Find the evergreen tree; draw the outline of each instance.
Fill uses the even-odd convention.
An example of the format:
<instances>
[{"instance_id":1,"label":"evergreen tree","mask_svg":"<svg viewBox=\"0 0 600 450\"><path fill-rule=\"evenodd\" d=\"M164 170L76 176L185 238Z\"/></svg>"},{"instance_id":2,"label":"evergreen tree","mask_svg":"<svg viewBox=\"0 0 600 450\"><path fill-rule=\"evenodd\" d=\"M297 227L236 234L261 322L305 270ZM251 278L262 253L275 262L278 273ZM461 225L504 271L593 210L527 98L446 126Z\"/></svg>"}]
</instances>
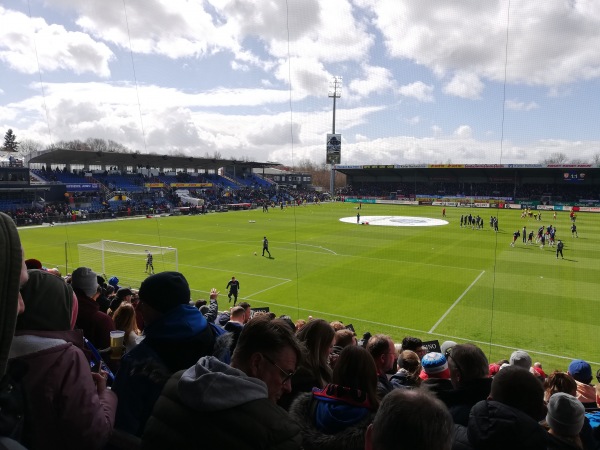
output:
<instances>
[{"instance_id":1,"label":"evergreen tree","mask_svg":"<svg viewBox=\"0 0 600 450\"><path fill-rule=\"evenodd\" d=\"M4 151L11 152L17 152L18 150L19 143L16 141L16 137L12 129L8 129L8 130L5 135L4 140Z\"/></svg>"}]
</instances>

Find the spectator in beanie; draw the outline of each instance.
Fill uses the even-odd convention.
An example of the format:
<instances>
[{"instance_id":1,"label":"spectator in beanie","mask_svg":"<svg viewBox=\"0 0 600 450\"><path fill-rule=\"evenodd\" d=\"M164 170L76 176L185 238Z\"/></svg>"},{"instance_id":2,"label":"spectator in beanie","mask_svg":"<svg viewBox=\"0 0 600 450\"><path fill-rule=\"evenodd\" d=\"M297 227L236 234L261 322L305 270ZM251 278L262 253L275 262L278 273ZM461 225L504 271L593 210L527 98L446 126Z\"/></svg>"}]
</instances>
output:
<instances>
[{"instance_id":1,"label":"spectator in beanie","mask_svg":"<svg viewBox=\"0 0 600 450\"><path fill-rule=\"evenodd\" d=\"M585 413L585 409L582 403L573 396L564 392L559 392L552 395L548 403L548 411L546 417L546 422L549 428L549 434L552 436L549 440L548 450L583 450L584 448L582 441L579 435L584 425Z\"/></svg>"},{"instance_id":2,"label":"spectator in beanie","mask_svg":"<svg viewBox=\"0 0 600 450\"><path fill-rule=\"evenodd\" d=\"M111 317L100 311L100 307L96 301L100 295L101 291L99 287L96 273L89 268L83 267L79 267L73 273L71 279L71 285L77 297L78 305L79 309L76 323L76 327L82 329L85 337L99 350L110 348L110 331L114 331L115 327Z\"/></svg>"},{"instance_id":3,"label":"spectator in beanie","mask_svg":"<svg viewBox=\"0 0 600 450\"><path fill-rule=\"evenodd\" d=\"M212 354L217 340L216 328L208 323L200 311L190 304L190 290L187 280L180 272L163 272L149 276L143 281L139 290L139 303L138 308L143 316L145 326L144 333L144 340L123 357L113 387L119 398L116 421L116 428L135 435L140 436L165 383L172 374L195 364L200 357Z\"/></svg>"},{"instance_id":4,"label":"spectator in beanie","mask_svg":"<svg viewBox=\"0 0 600 450\"><path fill-rule=\"evenodd\" d=\"M437 396L439 392L451 390L453 387L450 378L450 372L446 358L443 354L435 352L431 352L424 355L421 360L422 369L420 377L422 379L421 386L426 388Z\"/></svg>"}]
</instances>

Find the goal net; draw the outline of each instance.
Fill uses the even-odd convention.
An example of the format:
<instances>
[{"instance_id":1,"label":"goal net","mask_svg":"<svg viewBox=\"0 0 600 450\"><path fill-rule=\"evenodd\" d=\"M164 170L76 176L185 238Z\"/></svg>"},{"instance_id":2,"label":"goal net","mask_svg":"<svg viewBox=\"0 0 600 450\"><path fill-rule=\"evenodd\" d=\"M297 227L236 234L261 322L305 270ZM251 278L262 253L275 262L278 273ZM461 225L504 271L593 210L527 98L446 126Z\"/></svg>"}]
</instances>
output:
<instances>
[{"instance_id":1,"label":"goal net","mask_svg":"<svg viewBox=\"0 0 600 450\"><path fill-rule=\"evenodd\" d=\"M146 265L149 253L151 254L155 273L166 271L178 271L178 252L176 248L147 245L107 240L84 244L78 244L79 265L89 267L97 273L106 275L107 280L116 275L119 279L119 285L137 288L150 272L150 268L146 273Z\"/></svg>"}]
</instances>

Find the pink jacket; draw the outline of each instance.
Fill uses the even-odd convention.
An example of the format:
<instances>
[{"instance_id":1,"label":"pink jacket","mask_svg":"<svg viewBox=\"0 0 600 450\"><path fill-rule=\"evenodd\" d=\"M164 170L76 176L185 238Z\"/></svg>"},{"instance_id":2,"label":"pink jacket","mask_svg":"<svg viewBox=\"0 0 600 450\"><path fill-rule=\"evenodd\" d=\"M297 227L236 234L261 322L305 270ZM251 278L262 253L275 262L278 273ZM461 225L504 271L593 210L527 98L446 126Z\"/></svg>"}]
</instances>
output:
<instances>
[{"instance_id":1,"label":"pink jacket","mask_svg":"<svg viewBox=\"0 0 600 450\"><path fill-rule=\"evenodd\" d=\"M55 332L39 331L21 331L16 333L11 346L9 360L18 359L27 363L29 369L22 382L26 392L28 409L25 432L27 448L31 450L51 448L62 449L100 449L106 444L113 428L117 402L116 396L111 390L106 389L99 393L93 380L89 364L83 352L83 336L80 330Z\"/></svg>"}]
</instances>

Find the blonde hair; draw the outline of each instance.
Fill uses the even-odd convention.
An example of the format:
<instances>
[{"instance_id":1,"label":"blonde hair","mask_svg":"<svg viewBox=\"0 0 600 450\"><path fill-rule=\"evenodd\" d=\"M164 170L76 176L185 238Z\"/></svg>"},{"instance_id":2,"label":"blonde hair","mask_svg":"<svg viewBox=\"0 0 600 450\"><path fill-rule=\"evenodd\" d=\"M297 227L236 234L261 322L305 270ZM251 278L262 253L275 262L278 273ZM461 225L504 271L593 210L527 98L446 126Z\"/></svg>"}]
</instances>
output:
<instances>
[{"instance_id":1,"label":"blonde hair","mask_svg":"<svg viewBox=\"0 0 600 450\"><path fill-rule=\"evenodd\" d=\"M115 311L112 317L115 324L115 328L125 332L124 343L126 345L130 343L129 341L131 332L139 336L140 332L137 326L135 313L135 309L131 303L123 302Z\"/></svg>"}]
</instances>

